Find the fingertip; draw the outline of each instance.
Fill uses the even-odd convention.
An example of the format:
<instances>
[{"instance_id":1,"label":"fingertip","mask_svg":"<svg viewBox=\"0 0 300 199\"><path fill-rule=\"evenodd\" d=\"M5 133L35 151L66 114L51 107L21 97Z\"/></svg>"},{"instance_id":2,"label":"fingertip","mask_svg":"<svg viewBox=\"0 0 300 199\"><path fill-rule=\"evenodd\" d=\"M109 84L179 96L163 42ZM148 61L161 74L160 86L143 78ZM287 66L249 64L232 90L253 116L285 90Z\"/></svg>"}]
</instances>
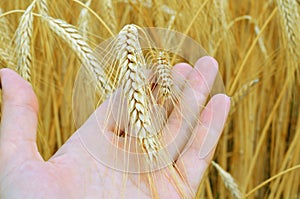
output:
<instances>
[{"instance_id":1,"label":"fingertip","mask_svg":"<svg viewBox=\"0 0 300 199\"><path fill-rule=\"evenodd\" d=\"M191 72L193 68L192 67L192 66L186 63L180 63L176 64L173 68L173 70L185 77Z\"/></svg>"},{"instance_id":2,"label":"fingertip","mask_svg":"<svg viewBox=\"0 0 300 199\"><path fill-rule=\"evenodd\" d=\"M4 68L0 70L0 76L1 88L3 92L2 95L3 101L7 103L10 103L18 105L25 105L30 107L34 110L32 111L38 112L38 101L36 96L30 83L26 81L16 72L12 70L7 68Z\"/></svg>"},{"instance_id":3,"label":"fingertip","mask_svg":"<svg viewBox=\"0 0 300 199\"><path fill-rule=\"evenodd\" d=\"M213 103L212 107L213 106L217 106L221 104L224 104L225 108L226 115L225 113L226 117L229 111L231 102L231 98L225 94L217 94L215 95L211 98L211 103Z\"/></svg>"},{"instance_id":4,"label":"fingertip","mask_svg":"<svg viewBox=\"0 0 300 199\"><path fill-rule=\"evenodd\" d=\"M213 57L209 56L204 56L200 58L200 60L199 58L195 64L195 68L198 68L202 66L202 65L211 66L215 68L217 72L218 68L218 62Z\"/></svg>"}]
</instances>

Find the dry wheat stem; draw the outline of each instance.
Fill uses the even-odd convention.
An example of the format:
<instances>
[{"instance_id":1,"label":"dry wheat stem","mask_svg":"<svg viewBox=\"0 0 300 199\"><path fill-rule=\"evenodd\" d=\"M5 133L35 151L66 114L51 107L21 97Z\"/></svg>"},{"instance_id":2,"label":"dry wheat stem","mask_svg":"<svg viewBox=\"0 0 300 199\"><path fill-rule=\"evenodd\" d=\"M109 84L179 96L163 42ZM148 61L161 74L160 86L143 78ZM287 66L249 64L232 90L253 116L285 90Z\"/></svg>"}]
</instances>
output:
<instances>
[{"instance_id":1,"label":"dry wheat stem","mask_svg":"<svg viewBox=\"0 0 300 199\"><path fill-rule=\"evenodd\" d=\"M35 1L33 1L28 7L25 11L21 18L17 29L15 35L15 49L17 61L17 70L21 76L25 79L30 82L31 76L31 54L30 50L31 46L31 42L33 27L33 16L32 11L35 5Z\"/></svg>"},{"instance_id":2,"label":"dry wheat stem","mask_svg":"<svg viewBox=\"0 0 300 199\"><path fill-rule=\"evenodd\" d=\"M149 99L147 95L147 90L146 79L143 73L143 69L145 66L145 62L141 49L138 38L138 32L137 28L133 25L126 25L120 32L117 38L117 58L119 62L120 68L120 81L127 101L129 124L130 128L137 136L140 144L142 148L147 154L150 161L153 161L156 156L156 152L159 148L159 143L156 136L154 135L153 128L151 128L149 105Z\"/></svg>"},{"instance_id":3,"label":"dry wheat stem","mask_svg":"<svg viewBox=\"0 0 300 199\"><path fill-rule=\"evenodd\" d=\"M264 23L264 25L262 27L260 32L253 41L242 62L240 67L239 68L238 72L237 70L236 78L234 78L229 90L229 94L234 93L232 92L236 89L237 83L237 81L242 73L243 70L246 64L248 59L249 59L250 55L259 39L261 34L264 32L267 26L270 22L271 20L274 16L277 11L277 8L275 8Z\"/></svg>"},{"instance_id":4,"label":"dry wheat stem","mask_svg":"<svg viewBox=\"0 0 300 199\"><path fill-rule=\"evenodd\" d=\"M212 165L216 168L223 181L225 186L231 193L233 197L237 199L241 199L242 198L242 194L240 190L238 185L234 179L230 174L231 173L226 172L220 165L213 161L212 160Z\"/></svg>"},{"instance_id":5,"label":"dry wheat stem","mask_svg":"<svg viewBox=\"0 0 300 199\"><path fill-rule=\"evenodd\" d=\"M62 20L53 18L49 16L43 18L47 21L50 29L54 32L66 42L74 51L87 68L90 74L96 79L97 83L97 87L102 93L105 98L112 92L112 88L98 60L93 53L93 52L89 46L84 40L75 27Z\"/></svg>"}]
</instances>

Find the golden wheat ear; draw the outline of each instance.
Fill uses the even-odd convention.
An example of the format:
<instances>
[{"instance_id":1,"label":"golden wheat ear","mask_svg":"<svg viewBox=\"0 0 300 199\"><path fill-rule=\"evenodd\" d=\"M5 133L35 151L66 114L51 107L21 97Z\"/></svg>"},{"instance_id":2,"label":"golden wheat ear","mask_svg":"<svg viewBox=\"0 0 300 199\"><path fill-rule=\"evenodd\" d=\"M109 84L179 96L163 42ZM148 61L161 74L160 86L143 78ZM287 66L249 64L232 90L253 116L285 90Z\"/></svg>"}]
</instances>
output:
<instances>
[{"instance_id":1,"label":"golden wheat ear","mask_svg":"<svg viewBox=\"0 0 300 199\"><path fill-rule=\"evenodd\" d=\"M157 85L157 99L156 99L159 104L164 104L166 100L170 99L172 92L174 82L173 81L171 71L172 67L170 63L170 59L168 54L164 51L159 51L155 53L153 63L154 76L156 77L156 81L155 82Z\"/></svg>"},{"instance_id":2,"label":"golden wheat ear","mask_svg":"<svg viewBox=\"0 0 300 199\"><path fill-rule=\"evenodd\" d=\"M145 75L144 75L146 63L140 46L139 40L138 29L133 25L126 25L119 34L117 38L118 41L117 46L117 58L119 62L120 67L120 84L124 93L127 103L129 123L129 128L137 137L143 150L148 154L150 162L155 158L155 151L157 151L159 147L159 144L155 138L153 130L151 126L151 120L149 110L150 100L148 95L149 93L149 84L147 83Z\"/></svg>"},{"instance_id":3,"label":"golden wheat ear","mask_svg":"<svg viewBox=\"0 0 300 199\"><path fill-rule=\"evenodd\" d=\"M83 39L86 41L88 41L89 24L90 20L90 14L87 8L86 7L91 7L90 6L91 2L91 0L87 0L89 1L86 1L85 6L87 6L81 9L78 19L78 30L82 32Z\"/></svg>"},{"instance_id":4,"label":"golden wheat ear","mask_svg":"<svg viewBox=\"0 0 300 199\"><path fill-rule=\"evenodd\" d=\"M124 150L131 151L129 150L135 147L141 148L135 152L147 154L146 157L141 155L139 162L140 171L149 171L148 180L152 187L151 190L155 196L155 179L160 178L156 172L152 169L168 166L168 172L179 194L183 196L187 196L191 194L188 183L183 181L181 172L172 166L174 159L178 158L183 148L183 144L174 143L170 149L164 144L170 144L164 142L163 137L171 137L175 133L166 127L168 113L165 109L165 103L160 100L170 101L172 107L180 116L185 123L187 131L192 131L193 125L189 120L197 120L197 116L193 115L193 111L186 108L184 113L181 112L183 104L179 107L179 100L183 98L182 93L182 88L186 82L184 78L172 73L171 67L168 56L166 52L157 50L158 54L149 58L145 59L140 48L138 37L138 32L135 26L129 25L124 27L117 37L115 43L117 64L113 64L117 69L118 80L116 85L121 87L122 102L118 102L117 107L123 107L123 109L118 111L115 115L116 120L124 126L124 119L125 117L125 125L124 129L117 129L114 133L120 136L119 140L124 140L129 144L124 144ZM151 69L151 74L154 74L155 78L146 79L146 68ZM181 135L181 138L187 142L190 137L188 133ZM153 83L160 86L153 87L149 86ZM112 105L111 110L117 105ZM122 156L122 154L116 154L116 156ZM177 84L175 86L173 80ZM152 63L154 65L149 67ZM136 139L133 139L134 135Z\"/></svg>"},{"instance_id":5,"label":"golden wheat ear","mask_svg":"<svg viewBox=\"0 0 300 199\"><path fill-rule=\"evenodd\" d=\"M11 29L10 25L11 26L8 20L4 17L0 17L0 43L0 48L7 49L11 40ZM0 10L0 16L3 14L3 11L1 7ZM7 51L6 49L5 51Z\"/></svg>"},{"instance_id":6,"label":"golden wheat ear","mask_svg":"<svg viewBox=\"0 0 300 199\"><path fill-rule=\"evenodd\" d=\"M98 59L94 54L90 47L84 40L75 27L62 20L53 18L49 16L44 16L43 18L47 23L47 24L51 30L64 40L77 55L89 73L90 77L95 80L98 90L101 93L102 99L106 99L112 92L113 88L105 75L104 71Z\"/></svg>"},{"instance_id":7,"label":"golden wheat ear","mask_svg":"<svg viewBox=\"0 0 300 199\"><path fill-rule=\"evenodd\" d=\"M31 67L32 63L31 58L31 47L33 27L33 14L32 12L35 6L35 1L33 1L27 8L21 18L17 29L15 33L15 50L17 61L16 60L17 66L17 70L21 76L25 79L30 82L31 80Z\"/></svg>"},{"instance_id":8,"label":"golden wheat ear","mask_svg":"<svg viewBox=\"0 0 300 199\"><path fill-rule=\"evenodd\" d=\"M43 15L47 16L49 12L47 0L38 0L38 6L39 12L42 16Z\"/></svg>"},{"instance_id":9,"label":"golden wheat ear","mask_svg":"<svg viewBox=\"0 0 300 199\"><path fill-rule=\"evenodd\" d=\"M116 33L117 31L117 23L116 16L113 4L113 1L111 0L103 0L105 1L101 1L103 8L104 12L105 11L103 16L105 21L108 22L108 26L113 33Z\"/></svg>"},{"instance_id":10,"label":"golden wheat ear","mask_svg":"<svg viewBox=\"0 0 300 199\"><path fill-rule=\"evenodd\" d=\"M232 196L236 199L240 199L242 198L242 194L238 185L236 181L231 175L231 174L226 171L217 163L213 161L212 160L212 165L215 167L224 183L227 189L231 192Z\"/></svg>"}]
</instances>

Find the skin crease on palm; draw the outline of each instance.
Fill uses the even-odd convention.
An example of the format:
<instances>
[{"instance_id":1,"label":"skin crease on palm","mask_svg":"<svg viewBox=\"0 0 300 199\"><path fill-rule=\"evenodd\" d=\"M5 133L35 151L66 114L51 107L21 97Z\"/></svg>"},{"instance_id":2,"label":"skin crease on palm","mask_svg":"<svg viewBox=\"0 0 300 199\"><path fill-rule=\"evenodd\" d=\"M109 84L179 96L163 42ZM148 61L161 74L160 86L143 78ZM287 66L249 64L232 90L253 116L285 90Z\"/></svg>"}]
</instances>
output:
<instances>
[{"instance_id":1,"label":"skin crease on palm","mask_svg":"<svg viewBox=\"0 0 300 199\"><path fill-rule=\"evenodd\" d=\"M105 129L99 125L94 116L99 116L101 125L101 114L107 110L108 102L104 102L90 117L48 161L44 161L38 151L36 141L38 103L34 92L29 83L24 80L14 71L7 69L0 69L2 92L2 115L0 137L0 199L11 199L26 198L30 199L43 198L81 198L152 198L148 187L146 174L126 174L109 168L95 160L85 149L80 140L80 136L90 136L101 129L108 134L112 133L109 129ZM197 188L214 154L215 145L203 144L206 135L214 135L212 143L216 143L220 136L230 107L230 98L223 94L217 94L211 98L207 105L199 115L199 121L194 128L196 137L184 154L178 158L176 167L184 174L184 180L188 182L193 194L196 194ZM210 90L204 85L212 86L218 70L218 63L212 57L203 57L197 61L194 68L186 64L178 64L172 69L187 78L199 103L198 107L189 107L193 110L200 110ZM162 168L151 175L159 176L154 181L159 198L181 198L167 176L167 168ZM177 117L171 114L167 124L169 129L176 129L180 128ZM210 147L209 153L204 157L200 159L199 152L202 146ZM202 128L206 123L211 128ZM141 183L136 184L137 177Z\"/></svg>"}]
</instances>

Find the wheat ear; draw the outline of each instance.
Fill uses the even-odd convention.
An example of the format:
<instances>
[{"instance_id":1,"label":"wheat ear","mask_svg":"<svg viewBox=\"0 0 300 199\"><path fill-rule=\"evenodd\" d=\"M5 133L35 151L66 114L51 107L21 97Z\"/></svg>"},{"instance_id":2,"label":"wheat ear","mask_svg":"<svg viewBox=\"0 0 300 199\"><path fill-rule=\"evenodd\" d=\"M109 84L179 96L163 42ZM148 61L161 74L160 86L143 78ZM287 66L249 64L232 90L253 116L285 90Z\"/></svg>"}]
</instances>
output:
<instances>
[{"instance_id":1,"label":"wheat ear","mask_svg":"<svg viewBox=\"0 0 300 199\"><path fill-rule=\"evenodd\" d=\"M1 60L4 61L5 65L5 67L13 68L15 65L10 56L4 49L0 48L0 62Z\"/></svg>"},{"instance_id":2,"label":"wheat ear","mask_svg":"<svg viewBox=\"0 0 300 199\"><path fill-rule=\"evenodd\" d=\"M117 29L117 22L115 13L112 0L104 0L103 3L104 10L106 11L104 15L104 19L108 22L109 22L108 25L112 32L115 33L116 33Z\"/></svg>"},{"instance_id":3,"label":"wheat ear","mask_svg":"<svg viewBox=\"0 0 300 199\"><path fill-rule=\"evenodd\" d=\"M172 93L172 87L174 83L171 74L171 66L169 56L165 51L159 51L156 53L155 62L154 60L155 73L156 77L157 75L158 92L158 96L159 100L161 98L163 102L168 99L169 99Z\"/></svg>"},{"instance_id":4,"label":"wheat ear","mask_svg":"<svg viewBox=\"0 0 300 199\"><path fill-rule=\"evenodd\" d=\"M147 154L150 161L152 161L156 156L156 152L159 148L159 144L156 136L154 136L153 129L152 131L150 120L149 99L147 95L147 88L146 79L143 73L143 67L145 67L145 61L141 51L141 49L138 38L138 32L137 28L133 25L127 25L119 32L117 39L117 51L118 49L117 57L120 67L120 79L123 91L125 96L127 100L130 130L132 130L136 133L141 147Z\"/></svg>"},{"instance_id":5,"label":"wheat ear","mask_svg":"<svg viewBox=\"0 0 300 199\"><path fill-rule=\"evenodd\" d=\"M10 34L9 25L9 24L6 18L5 17L1 17L3 18L0 18L0 45L4 43L6 43L10 41L9 32ZM3 13L2 9L0 7L0 15L4 14Z\"/></svg>"},{"instance_id":6,"label":"wheat ear","mask_svg":"<svg viewBox=\"0 0 300 199\"><path fill-rule=\"evenodd\" d=\"M234 179L230 174L231 173L226 172L220 165L213 161L212 160L212 165L216 168L223 181L225 186L231 193L233 197L237 199L241 199L242 198L242 194L240 190L238 185Z\"/></svg>"},{"instance_id":7,"label":"wheat ear","mask_svg":"<svg viewBox=\"0 0 300 199\"><path fill-rule=\"evenodd\" d=\"M288 47L291 54L296 56L295 58L297 61L300 57L300 53L299 50L300 40L299 36L300 32L299 15L298 7L297 2L296 0L277 0L278 5L282 21L283 29L284 29L286 34L285 34L288 41Z\"/></svg>"},{"instance_id":8,"label":"wheat ear","mask_svg":"<svg viewBox=\"0 0 300 199\"><path fill-rule=\"evenodd\" d=\"M88 34L89 28L89 21L90 15L88 10L85 6L80 12L79 18L78 21L78 28L82 33L83 38L87 41L88 37L87 32ZM91 2L91 0L89 0L84 4L88 7L90 6Z\"/></svg>"},{"instance_id":9,"label":"wheat ear","mask_svg":"<svg viewBox=\"0 0 300 199\"><path fill-rule=\"evenodd\" d=\"M74 51L82 62L86 65L89 72L96 80L98 89L102 92L102 94L106 97L112 92L112 88L98 60L93 53L93 52L89 46L84 40L75 27L62 20L58 19L54 19L49 16L43 18L47 20L49 28L65 41Z\"/></svg>"},{"instance_id":10,"label":"wheat ear","mask_svg":"<svg viewBox=\"0 0 300 199\"><path fill-rule=\"evenodd\" d=\"M12 61L11 56L9 52L10 49L7 46L7 45L10 41L10 32L11 32L9 28L9 24L6 18L5 17L1 17L3 18L0 18L0 58L5 64L5 66L11 67L15 67L15 66ZM1 7L0 10L0 15L4 14L3 13Z\"/></svg>"},{"instance_id":11,"label":"wheat ear","mask_svg":"<svg viewBox=\"0 0 300 199\"><path fill-rule=\"evenodd\" d=\"M48 7L47 0L38 0L38 6L39 12L42 16L43 15L47 16L49 12Z\"/></svg>"},{"instance_id":12,"label":"wheat ear","mask_svg":"<svg viewBox=\"0 0 300 199\"><path fill-rule=\"evenodd\" d=\"M246 84L241 87L231 98L231 108L230 113L233 113L235 110L237 105L249 92L252 87L256 85L259 81L259 79L255 79Z\"/></svg>"},{"instance_id":13,"label":"wheat ear","mask_svg":"<svg viewBox=\"0 0 300 199\"><path fill-rule=\"evenodd\" d=\"M21 18L17 29L15 33L15 49L17 61L17 70L21 76L25 79L30 82L31 76L31 71L30 73L31 65L31 54L30 50L31 46L31 42L33 27L33 16L32 11L35 5L35 1L33 1L27 8Z\"/></svg>"}]
</instances>

